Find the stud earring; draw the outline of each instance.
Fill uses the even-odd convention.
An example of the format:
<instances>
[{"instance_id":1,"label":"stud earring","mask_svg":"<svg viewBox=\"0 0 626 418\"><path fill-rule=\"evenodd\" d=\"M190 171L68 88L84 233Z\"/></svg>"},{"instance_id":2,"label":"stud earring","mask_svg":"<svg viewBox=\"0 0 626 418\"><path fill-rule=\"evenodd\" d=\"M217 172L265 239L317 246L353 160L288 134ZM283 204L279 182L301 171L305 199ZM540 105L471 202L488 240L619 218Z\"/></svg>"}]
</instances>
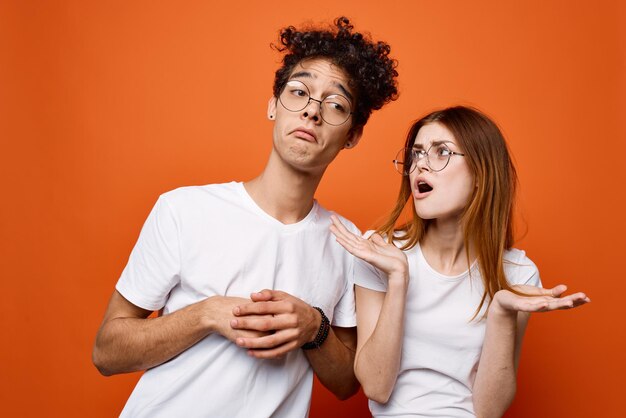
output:
<instances>
[{"instance_id":1,"label":"stud earring","mask_svg":"<svg viewBox=\"0 0 626 418\"><path fill-rule=\"evenodd\" d=\"M274 117L274 116L270 114L269 117L269 119L273 119Z\"/></svg>"}]
</instances>

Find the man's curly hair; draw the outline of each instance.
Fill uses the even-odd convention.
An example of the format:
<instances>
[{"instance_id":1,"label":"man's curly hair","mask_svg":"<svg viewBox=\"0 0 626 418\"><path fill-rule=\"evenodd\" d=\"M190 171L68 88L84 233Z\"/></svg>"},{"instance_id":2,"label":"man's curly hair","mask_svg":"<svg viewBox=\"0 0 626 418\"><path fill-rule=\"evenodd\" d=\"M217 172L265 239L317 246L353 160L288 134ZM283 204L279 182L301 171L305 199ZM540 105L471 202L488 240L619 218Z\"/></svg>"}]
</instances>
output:
<instances>
[{"instance_id":1,"label":"man's curly hair","mask_svg":"<svg viewBox=\"0 0 626 418\"><path fill-rule=\"evenodd\" d=\"M282 66L276 71L273 92L275 97L279 97L295 66L304 60L314 58L326 58L347 73L350 80L349 85L355 92L355 108L353 112L353 128L364 126L373 110L378 110L385 104L397 98L398 94L396 78L398 74L396 70L397 61L389 57L390 47L386 42L374 42L366 35L353 31L353 26L347 18L342 16L333 21L336 27L331 30L314 29L298 30L292 26L284 28L280 31L279 45L271 45L281 52L285 52Z\"/></svg>"}]
</instances>

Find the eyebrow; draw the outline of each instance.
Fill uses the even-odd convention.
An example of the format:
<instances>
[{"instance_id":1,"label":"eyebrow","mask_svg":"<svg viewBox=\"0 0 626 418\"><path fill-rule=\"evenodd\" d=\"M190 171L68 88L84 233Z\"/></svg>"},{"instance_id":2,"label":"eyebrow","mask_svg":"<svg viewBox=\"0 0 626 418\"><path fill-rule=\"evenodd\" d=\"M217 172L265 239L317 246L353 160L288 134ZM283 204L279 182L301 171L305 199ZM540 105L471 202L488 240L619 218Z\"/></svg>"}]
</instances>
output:
<instances>
[{"instance_id":1,"label":"eyebrow","mask_svg":"<svg viewBox=\"0 0 626 418\"><path fill-rule=\"evenodd\" d=\"M307 78L311 79L315 78L310 72L306 71L300 71L292 74L289 78L289 79L300 78ZM333 80L333 85L340 89L343 94L344 95L351 101L353 101L353 96L341 83L334 81Z\"/></svg>"},{"instance_id":2,"label":"eyebrow","mask_svg":"<svg viewBox=\"0 0 626 418\"><path fill-rule=\"evenodd\" d=\"M436 141L432 141L430 145L431 146L435 146L443 144L448 144L446 143L454 144L453 141L447 140L438 140ZM414 144L413 147L413 149L424 149L424 146L421 144Z\"/></svg>"}]
</instances>

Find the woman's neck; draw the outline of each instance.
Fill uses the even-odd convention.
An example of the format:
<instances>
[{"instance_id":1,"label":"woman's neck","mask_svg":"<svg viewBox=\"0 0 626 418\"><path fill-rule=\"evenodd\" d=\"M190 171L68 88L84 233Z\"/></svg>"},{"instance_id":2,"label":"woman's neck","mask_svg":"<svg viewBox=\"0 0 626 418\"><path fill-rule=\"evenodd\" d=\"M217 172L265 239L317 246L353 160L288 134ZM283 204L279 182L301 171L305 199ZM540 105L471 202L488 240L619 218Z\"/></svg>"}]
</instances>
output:
<instances>
[{"instance_id":1,"label":"woman's neck","mask_svg":"<svg viewBox=\"0 0 626 418\"><path fill-rule=\"evenodd\" d=\"M425 235L420 241L421 250L429 265L441 274L453 276L458 275L468 270L469 266L475 260L475 255L472 247L469 248L469 264L466 256L467 250L464 238L464 232L459 219L446 221L434 220L429 223Z\"/></svg>"}]
</instances>

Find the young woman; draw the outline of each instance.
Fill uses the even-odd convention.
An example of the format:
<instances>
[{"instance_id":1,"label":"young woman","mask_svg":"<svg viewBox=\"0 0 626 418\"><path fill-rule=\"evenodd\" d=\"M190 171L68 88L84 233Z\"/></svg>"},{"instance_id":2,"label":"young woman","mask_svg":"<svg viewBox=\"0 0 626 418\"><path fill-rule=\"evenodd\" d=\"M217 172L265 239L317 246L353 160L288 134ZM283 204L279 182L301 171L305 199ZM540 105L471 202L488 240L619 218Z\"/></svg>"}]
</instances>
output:
<instances>
[{"instance_id":1,"label":"young woman","mask_svg":"<svg viewBox=\"0 0 626 418\"><path fill-rule=\"evenodd\" d=\"M500 417L514 399L521 343L530 313L575 307L591 301L583 292L563 297L566 285L543 290L536 267L521 250L513 249L512 217L516 176L503 136L495 124L481 112L465 107L454 107L430 113L412 125L405 146L394 162L403 179L397 203L386 223L378 231L363 238L351 233L335 218L331 229L340 244L359 259L355 272L358 336L355 371L370 402L370 409L374 416L465 417ZM397 228L396 223L409 201L413 212L413 219Z\"/></svg>"}]
</instances>

